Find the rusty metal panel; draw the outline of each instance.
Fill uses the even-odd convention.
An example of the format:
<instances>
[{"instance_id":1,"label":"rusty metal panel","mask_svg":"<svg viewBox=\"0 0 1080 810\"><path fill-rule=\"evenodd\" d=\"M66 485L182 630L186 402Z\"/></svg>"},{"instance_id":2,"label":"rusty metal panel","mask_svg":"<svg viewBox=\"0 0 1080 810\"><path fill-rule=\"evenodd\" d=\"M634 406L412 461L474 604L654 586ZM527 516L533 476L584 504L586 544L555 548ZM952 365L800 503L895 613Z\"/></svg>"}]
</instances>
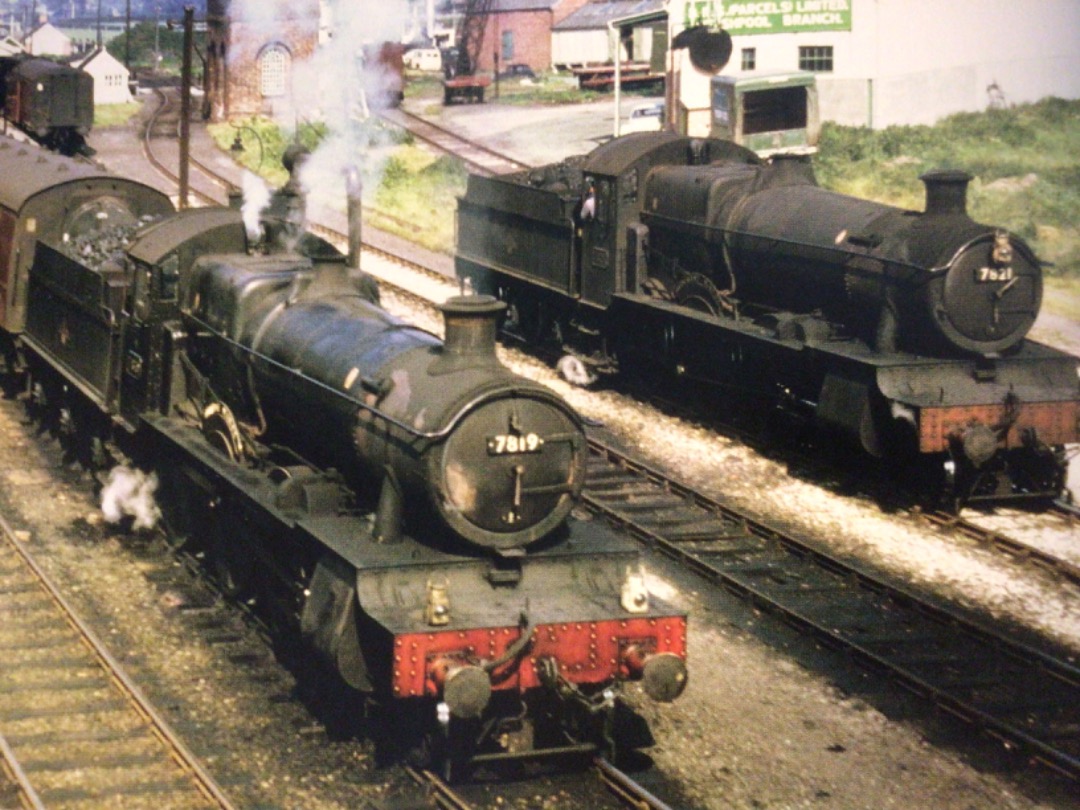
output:
<instances>
[{"instance_id":1,"label":"rusty metal panel","mask_svg":"<svg viewBox=\"0 0 1080 810\"><path fill-rule=\"evenodd\" d=\"M1034 428L1040 440L1049 445L1073 443L1080 441L1080 400L1060 402L1026 403L1022 405L1019 416L1007 432L1002 443L1003 449L1013 449L1021 446L1021 435L1026 429ZM942 452L947 449L949 436L972 424L994 425L1004 421L1006 408L1003 404L939 408L922 408L919 413L919 429L920 451L924 453Z\"/></svg>"},{"instance_id":2,"label":"rusty metal panel","mask_svg":"<svg viewBox=\"0 0 1080 810\"><path fill-rule=\"evenodd\" d=\"M496 690L516 689L522 691L541 686L535 665L539 658L550 657L559 661L561 675L569 681L581 684L602 683L626 677L627 673L621 670L622 652L634 643L656 653L671 653L686 659L686 619L682 616L653 617L545 624L535 628L527 655L510 677L494 680L492 686ZM498 627L399 635L394 639L393 690L396 697L414 697L437 695L437 687L428 677L433 661L441 656L463 654L472 659L495 660L521 636L519 627Z\"/></svg>"}]
</instances>

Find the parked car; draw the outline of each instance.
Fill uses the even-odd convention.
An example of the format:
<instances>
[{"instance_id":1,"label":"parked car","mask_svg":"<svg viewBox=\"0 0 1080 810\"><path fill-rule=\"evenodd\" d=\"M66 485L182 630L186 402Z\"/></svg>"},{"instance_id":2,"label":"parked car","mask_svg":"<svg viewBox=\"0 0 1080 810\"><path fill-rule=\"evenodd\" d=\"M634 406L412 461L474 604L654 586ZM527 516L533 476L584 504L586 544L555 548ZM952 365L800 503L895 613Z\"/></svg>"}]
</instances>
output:
<instances>
[{"instance_id":1,"label":"parked car","mask_svg":"<svg viewBox=\"0 0 1080 810\"><path fill-rule=\"evenodd\" d=\"M631 112L629 119L624 122L621 128L621 133L626 134L634 132L660 131L663 127L664 117L664 102L655 102L636 106Z\"/></svg>"},{"instance_id":2,"label":"parked car","mask_svg":"<svg viewBox=\"0 0 1080 810\"><path fill-rule=\"evenodd\" d=\"M440 52L437 48L414 48L405 53L403 59L406 68L428 72L437 72L442 70L442 56Z\"/></svg>"},{"instance_id":3,"label":"parked car","mask_svg":"<svg viewBox=\"0 0 1080 810\"><path fill-rule=\"evenodd\" d=\"M505 66L505 68L497 74L499 79L535 79L536 75L529 65L522 63L513 63Z\"/></svg>"}]
</instances>

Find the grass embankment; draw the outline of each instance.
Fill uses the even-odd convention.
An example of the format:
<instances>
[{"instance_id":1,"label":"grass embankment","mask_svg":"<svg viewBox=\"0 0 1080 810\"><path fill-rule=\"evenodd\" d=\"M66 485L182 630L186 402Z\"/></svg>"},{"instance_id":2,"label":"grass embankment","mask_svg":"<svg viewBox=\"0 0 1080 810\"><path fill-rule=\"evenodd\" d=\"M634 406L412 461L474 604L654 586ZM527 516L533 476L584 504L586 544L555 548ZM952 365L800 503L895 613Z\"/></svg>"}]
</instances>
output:
<instances>
[{"instance_id":1,"label":"grass embankment","mask_svg":"<svg viewBox=\"0 0 1080 810\"><path fill-rule=\"evenodd\" d=\"M139 114L141 105L137 102L123 104L95 105L93 126L97 129L102 129L124 125L133 117Z\"/></svg>"},{"instance_id":2,"label":"grass embankment","mask_svg":"<svg viewBox=\"0 0 1080 810\"><path fill-rule=\"evenodd\" d=\"M411 136L376 122L367 125L360 136L379 146L370 150L381 155L377 161L362 160L365 218L372 226L400 235L436 252L452 253L454 245L454 217L458 196L464 193L467 173L462 163L456 159L437 155L416 145ZM209 131L221 149L230 150L238 134L243 149L230 151L236 160L251 171L262 176L271 187L280 187L289 178L280 161L284 151L294 140L294 136L266 119L253 118L231 124L210 125ZM313 151L328 136L324 125L301 125L298 141Z\"/></svg>"},{"instance_id":3,"label":"grass embankment","mask_svg":"<svg viewBox=\"0 0 1080 810\"><path fill-rule=\"evenodd\" d=\"M1059 314L1076 317L1080 306L1080 101L1049 100L1009 109L953 115L934 126L896 126L879 131L825 124L814 167L820 183L828 189L917 210L923 208L924 190L917 176L933 168L963 169L974 176L969 191L968 210L976 220L1002 226L1028 240L1041 258L1047 262L1048 306ZM365 201L370 207L372 224L398 233L437 251L452 252L456 198L464 192L466 173L458 161L436 156L414 144L408 135L379 132L380 143L395 142L377 180L365 181ZM545 80L533 86L510 81L500 88L500 103L582 101L568 90L566 82ZM285 181L279 158L290 138L268 122L253 120L244 124L260 131L266 152L261 173L275 186ZM252 168L259 158L259 146L249 131L240 129L246 150L239 157ZM432 81L429 88L422 82L410 85L410 93L437 103L438 84ZM238 130L227 125L216 126L217 141L227 148ZM304 143L313 147L326 132L314 127L301 133Z\"/></svg>"}]
</instances>

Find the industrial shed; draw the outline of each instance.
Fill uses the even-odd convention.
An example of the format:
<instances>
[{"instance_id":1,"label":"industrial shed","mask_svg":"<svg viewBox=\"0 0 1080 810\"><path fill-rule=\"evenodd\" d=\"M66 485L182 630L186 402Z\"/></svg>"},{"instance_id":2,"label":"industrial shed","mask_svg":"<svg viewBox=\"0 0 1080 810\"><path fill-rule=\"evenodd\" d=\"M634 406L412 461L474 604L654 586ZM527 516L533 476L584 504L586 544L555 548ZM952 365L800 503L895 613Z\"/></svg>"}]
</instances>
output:
<instances>
[{"instance_id":1,"label":"industrial shed","mask_svg":"<svg viewBox=\"0 0 1080 810\"><path fill-rule=\"evenodd\" d=\"M666 4L661 0L600 0L585 5L552 27L551 40L551 54L552 66L559 69L613 62L613 37L609 24L613 21L661 11ZM666 24L639 26L628 30L628 35L622 40L621 57L623 61L650 61L655 52L662 60L664 48L659 44L666 35Z\"/></svg>"}]
</instances>

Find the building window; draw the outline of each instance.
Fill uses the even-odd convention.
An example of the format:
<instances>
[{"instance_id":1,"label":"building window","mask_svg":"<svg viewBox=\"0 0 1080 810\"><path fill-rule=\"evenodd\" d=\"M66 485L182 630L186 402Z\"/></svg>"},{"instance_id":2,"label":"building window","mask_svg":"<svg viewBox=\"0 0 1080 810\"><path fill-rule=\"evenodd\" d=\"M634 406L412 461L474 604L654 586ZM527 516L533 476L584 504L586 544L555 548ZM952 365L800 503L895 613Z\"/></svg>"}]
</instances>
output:
<instances>
[{"instance_id":1,"label":"building window","mask_svg":"<svg viewBox=\"0 0 1080 810\"><path fill-rule=\"evenodd\" d=\"M799 46L799 70L823 72L833 72L833 46Z\"/></svg>"},{"instance_id":2,"label":"building window","mask_svg":"<svg viewBox=\"0 0 1080 810\"><path fill-rule=\"evenodd\" d=\"M743 48L741 51L741 67L743 71L752 71L756 69L756 48Z\"/></svg>"},{"instance_id":3,"label":"building window","mask_svg":"<svg viewBox=\"0 0 1080 810\"><path fill-rule=\"evenodd\" d=\"M513 31L503 31L501 34L501 59L505 62L514 59L514 50Z\"/></svg>"},{"instance_id":4,"label":"building window","mask_svg":"<svg viewBox=\"0 0 1080 810\"><path fill-rule=\"evenodd\" d=\"M263 97L278 97L286 95L290 62L289 52L282 45L272 45L263 52L259 59L260 91Z\"/></svg>"}]
</instances>

